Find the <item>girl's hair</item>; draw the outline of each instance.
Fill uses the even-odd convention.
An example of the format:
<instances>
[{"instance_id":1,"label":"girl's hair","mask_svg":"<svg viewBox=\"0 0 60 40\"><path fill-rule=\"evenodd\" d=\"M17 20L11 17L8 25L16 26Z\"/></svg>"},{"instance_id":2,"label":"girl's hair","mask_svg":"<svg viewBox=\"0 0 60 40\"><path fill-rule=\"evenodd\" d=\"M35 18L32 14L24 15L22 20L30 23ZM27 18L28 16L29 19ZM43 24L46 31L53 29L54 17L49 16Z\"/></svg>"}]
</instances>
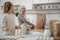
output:
<instances>
[{"instance_id":1,"label":"girl's hair","mask_svg":"<svg viewBox=\"0 0 60 40\"><path fill-rule=\"evenodd\" d=\"M5 2L3 7L4 13L8 13L9 9L10 11L11 6L12 6L14 5L10 2Z\"/></svg>"}]
</instances>

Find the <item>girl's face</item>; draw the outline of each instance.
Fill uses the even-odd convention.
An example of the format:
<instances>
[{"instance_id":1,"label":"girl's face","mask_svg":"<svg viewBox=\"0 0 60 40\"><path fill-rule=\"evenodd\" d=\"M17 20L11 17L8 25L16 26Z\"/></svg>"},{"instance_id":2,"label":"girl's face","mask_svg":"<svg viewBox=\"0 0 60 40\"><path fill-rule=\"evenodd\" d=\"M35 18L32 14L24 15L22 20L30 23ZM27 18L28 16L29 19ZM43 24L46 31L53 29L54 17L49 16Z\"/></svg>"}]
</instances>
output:
<instances>
[{"instance_id":1,"label":"girl's face","mask_svg":"<svg viewBox=\"0 0 60 40\"><path fill-rule=\"evenodd\" d=\"M14 8L15 7L11 6L10 11L12 13L14 13Z\"/></svg>"}]
</instances>

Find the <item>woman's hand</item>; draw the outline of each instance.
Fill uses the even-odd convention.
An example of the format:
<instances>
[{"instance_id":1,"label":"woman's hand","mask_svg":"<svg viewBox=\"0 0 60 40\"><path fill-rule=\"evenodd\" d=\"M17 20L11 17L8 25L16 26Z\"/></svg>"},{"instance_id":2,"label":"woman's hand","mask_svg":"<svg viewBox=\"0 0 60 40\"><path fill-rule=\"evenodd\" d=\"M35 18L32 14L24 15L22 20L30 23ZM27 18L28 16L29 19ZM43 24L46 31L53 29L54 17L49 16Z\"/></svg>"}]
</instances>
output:
<instances>
[{"instance_id":1,"label":"woman's hand","mask_svg":"<svg viewBox=\"0 0 60 40\"><path fill-rule=\"evenodd\" d=\"M15 26L15 29L21 29L21 27L19 26Z\"/></svg>"},{"instance_id":2,"label":"woman's hand","mask_svg":"<svg viewBox=\"0 0 60 40\"><path fill-rule=\"evenodd\" d=\"M35 27L35 25L33 24L30 25L32 26L31 29L34 29Z\"/></svg>"}]
</instances>

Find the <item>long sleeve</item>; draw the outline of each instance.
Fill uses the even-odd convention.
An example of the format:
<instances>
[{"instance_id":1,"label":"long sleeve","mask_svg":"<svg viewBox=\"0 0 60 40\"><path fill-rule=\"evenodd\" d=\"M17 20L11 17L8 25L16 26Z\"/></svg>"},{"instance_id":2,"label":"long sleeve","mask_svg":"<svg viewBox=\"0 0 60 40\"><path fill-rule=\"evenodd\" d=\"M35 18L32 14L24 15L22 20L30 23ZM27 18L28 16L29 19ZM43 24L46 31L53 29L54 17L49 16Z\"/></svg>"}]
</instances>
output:
<instances>
[{"instance_id":1,"label":"long sleeve","mask_svg":"<svg viewBox=\"0 0 60 40\"><path fill-rule=\"evenodd\" d=\"M31 23L26 20L24 16L25 15L20 14L18 15L18 19L20 26L22 23L26 23L30 25Z\"/></svg>"},{"instance_id":2,"label":"long sleeve","mask_svg":"<svg viewBox=\"0 0 60 40\"><path fill-rule=\"evenodd\" d=\"M22 14L19 14L18 16L18 20L20 25L25 22L25 19Z\"/></svg>"},{"instance_id":3,"label":"long sleeve","mask_svg":"<svg viewBox=\"0 0 60 40\"><path fill-rule=\"evenodd\" d=\"M6 15L3 15L2 18L2 22L1 26L4 27L6 27L7 22Z\"/></svg>"}]
</instances>

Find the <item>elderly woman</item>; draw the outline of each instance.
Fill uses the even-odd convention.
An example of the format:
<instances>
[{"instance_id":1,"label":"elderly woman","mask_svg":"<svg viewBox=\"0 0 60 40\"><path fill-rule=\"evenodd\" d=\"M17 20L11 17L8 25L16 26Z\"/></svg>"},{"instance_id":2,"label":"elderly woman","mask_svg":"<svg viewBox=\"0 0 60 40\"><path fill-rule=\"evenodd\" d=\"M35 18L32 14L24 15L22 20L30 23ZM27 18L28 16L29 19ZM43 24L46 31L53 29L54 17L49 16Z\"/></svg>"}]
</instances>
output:
<instances>
[{"instance_id":1,"label":"elderly woman","mask_svg":"<svg viewBox=\"0 0 60 40\"><path fill-rule=\"evenodd\" d=\"M26 10L25 6L21 6L19 7L19 11L18 20L20 25L24 23L25 23L32 26L31 28L34 29L34 25L25 19L25 14Z\"/></svg>"}]
</instances>

